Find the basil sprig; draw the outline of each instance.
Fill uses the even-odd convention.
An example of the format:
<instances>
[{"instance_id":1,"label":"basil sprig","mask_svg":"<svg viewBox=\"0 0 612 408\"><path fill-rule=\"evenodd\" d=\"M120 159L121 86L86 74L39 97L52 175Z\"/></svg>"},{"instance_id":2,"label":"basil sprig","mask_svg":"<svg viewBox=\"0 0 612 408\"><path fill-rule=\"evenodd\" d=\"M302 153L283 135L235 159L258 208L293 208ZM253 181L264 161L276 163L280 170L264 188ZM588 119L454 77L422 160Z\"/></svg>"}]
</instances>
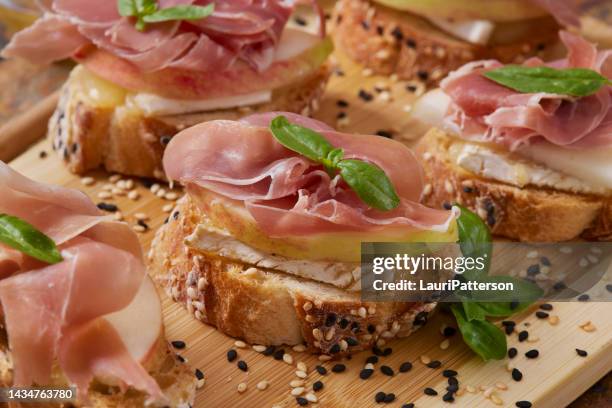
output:
<instances>
[{"instance_id":1,"label":"basil sprig","mask_svg":"<svg viewBox=\"0 0 612 408\"><path fill-rule=\"evenodd\" d=\"M54 264L62 261L63 259L54 241L50 238L25 221L17 217L5 214L0 214L0 241L6 245L34 258L50 264Z\"/></svg>"},{"instance_id":2,"label":"basil sprig","mask_svg":"<svg viewBox=\"0 0 612 408\"><path fill-rule=\"evenodd\" d=\"M287 148L306 157L314 162L321 164L332 177L339 172L342 178L359 197L364 202L370 206L382 211L388 211L398 207L400 200L391 181L382 169L374 164L354 159L343 159L344 153L342 149L336 148L322 135L315 131L289 122L287 118L281 115L276 117L271 121L270 130L277 141Z\"/></svg>"},{"instance_id":3,"label":"basil sprig","mask_svg":"<svg viewBox=\"0 0 612 408\"><path fill-rule=\"evenodd\" d=\"M543 292L538 286L525 280L508 276L487 276L491 265L492 249L492 239L489 229L480 217L464 207L456 205L462 212L457 220L459 243L463 256L474 258L481 257L485 259L485 267L482 271L468 270L460 278L481 282L512 283L521 294L521 302L517 302L510 298L497 301L486 301L494 296L486 293L459 291L455 293L462 302L451 305L452 310L465 343L484 360L495 359L503 359L506 353L507 345L505 335L501 329L487 320L487 318L506 317L521 311L540 298ZM501 295L496 293L497 298Z\"/></svg>"},{"instance_id":4,"label":"basil sprig","mask_svg":"<svg viewBox=\"0 0 612 408\"><path fill-rule=\"evenodd\" d=\"M578 68L558 69L544 66L538 67L529 67L514 65L509 65L500 68L485 72L483 76L501 85L522 93L546 93L573 96L574 97L584 97L594 94L606 85L612 85L612 81L592 69Z\"/></svg>"},{"instance_id":5,"label":"basil sprig","mask_svg":"<svg viewBox=\"0 0 612 408\"><path fill-rule=\"evenodd\" d=\"M117 7L120 15L126 17L136 17L136 27L139 31L143 31L147 23L156 23L168 21L183 20L197 20L210 16L214 11L214 4L212 3L206 6L188 5L181 5L158 10L158 3L154 0L117 0Z\"/></svg>"}]
</instances>

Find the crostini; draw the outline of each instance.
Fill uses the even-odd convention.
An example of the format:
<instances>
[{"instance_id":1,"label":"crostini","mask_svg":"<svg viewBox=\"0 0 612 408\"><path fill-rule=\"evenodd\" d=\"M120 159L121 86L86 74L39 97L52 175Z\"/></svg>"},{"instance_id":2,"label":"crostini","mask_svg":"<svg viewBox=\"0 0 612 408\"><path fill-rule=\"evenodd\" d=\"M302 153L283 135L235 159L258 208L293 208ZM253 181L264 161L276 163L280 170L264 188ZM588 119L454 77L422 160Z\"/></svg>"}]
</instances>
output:
<instances>
[{"instance_id":1,"label":"crostini","mask_svg":"<svg viewBox=\"0 0 612 408\"><path fill-rule=\"evenodd\" d=\"M2 334L0 344L0 383L2 387L45 387L64 388L73 393L64 396L69 406L130 407L157 406L186 407L193 405L197 381L194 372L171 351L165 338L160 300L152 280L147 276L138 239L133 231L124 223L109 221L83 193L70 189L40 184L25 178L0 161L0 300L2 307ZM49 401L35 405L44 407L58 406L58 401Z\"/></svg>"},{"instance_id":2,"label":"crostini","mask_svg":"<svg viewBox=\"0 0 612 408\"><path fill-rule=\"evenodd\" d=\"M161 163L164 148L177 131L203 121L222 118L237 119L246 113L279 109L307 114L316 108L329 74L326 61L334 46L325 35L322 13L313 0L318 18L318 28L288 24L296 7L292 1L256 1L247 3L229 0L217 1L75 1L57 0L45 3L49 7L34 25L15 35L1 54L6 57L22 57L40 65L69 57L79 63L62 90L58 107L49 124L48 135L55 149L73 172L80 173L100 167L112 172L145 177L164 178Z\"/></svg>"},{"instance_id":3,"label":"crostini","mask_svg":"<svg viewBox=\"0 0 612 408\"><path fill-rule=\"evenodd\" d=\"M384 75L396 74L400 79L416 79L435 85L451 71L468 62L483 59L494 58L506 63L521 63L528 57L542 54L558 42L556 34L561 26L579 26L577 4L572 0L549 1L543 0L339 0L334 10L334 28L333 33L336 44L354 60L377 73Z\"/></svg>"},{"instance_id":4,"label":"crostini","mask_svg":"<svg viewBox=\"0 0 612 408\"><path fill-rule=\"evenodd\" d=\"M588 239L610 239L612 232L612 90L610 86L612 51L597 51L596 47L577 35L561 31L561 38L568 50L568 58L547 64L538 59L530 59L522 65L506 66L495 60L470 63L454 72L441 82L441 87L426 94L417 102L412 113L413 117L434 126L420 142L417 148L431 187L423 202L437 208L458 202L470 207L484 219L496 234L525 241L563 241L580 237Z\"/></svg>"}]
</instances>

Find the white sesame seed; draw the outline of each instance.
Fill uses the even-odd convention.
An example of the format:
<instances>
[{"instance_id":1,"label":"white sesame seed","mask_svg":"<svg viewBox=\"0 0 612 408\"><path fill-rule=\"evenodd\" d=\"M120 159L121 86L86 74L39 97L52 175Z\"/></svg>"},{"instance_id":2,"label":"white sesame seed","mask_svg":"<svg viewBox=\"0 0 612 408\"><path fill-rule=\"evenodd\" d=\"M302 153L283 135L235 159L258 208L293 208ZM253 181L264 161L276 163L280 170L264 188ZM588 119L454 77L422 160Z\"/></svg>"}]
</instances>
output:
<instances>
[{"instance_id":1,"label":"white sesame seed","mask_svg":"<svg viewBox=\"0 0 612 408\"><path fill-rule=\"evenodd\" d=\"M135 213L134 216L134 218L138 220L145 221L149 219L149 216L147 214L141 213Z\"/></svg>"},{"instance_id":2,"label":"white sesame seed","mask_svg":"<svg viewBox=\"0 0 612 408\"><path fill-rule=\"evenodd\" d=\"M425 185L423 189L423 196L427 196L431 193L433 189L432 184L429 184L429 183Z\"/></svg>"},{"instance_id":3,"label":"white sesame seed","mask_svg":"<svg viewBox=\"0 0 612 408\"><path fill-rule=\"evenodd\" d=\"M602 249L598 247L592 247L591 246L590 251L596 254L600 254L602 253Z\"/></svg>"},{"instance_id":4,"label":"white sesame seed","mask_svg":"<svg viewBox=\"0 0 612 408\"><path fill-rule=\"evenodd\" d=\"M483 396L488 399L489 398L490 398L494 391L494 388L492 387L488 387L484 389Z\"/></svg>"},{"instance_id":5,"label":"white sesame seed","mask_svg":"<svg viewBox=\"0 0 612 408\"><path fill-rule=\"evenodd\" d=\"M305 302L303 305L303 310L307 312L311 310L313 308L313 304L310 302Z\"/></svg>"},{"instance_id":6,"label":"white sesame seed","mask_svg":"<svg viewBox=\"0 0 612 408\"><path fill-rule=\"evenodd\" d=\"M428 152L423 153L423 158L426 162L427 161L431 160L433 156L431 152L427 151Z\"/></svg>"},{"instance_id":7,"label":"white sesame seed","mask_svg":"<svg viewBox=\"0 0 612 408\"><path fill-rule=\"evenodd\" d=\"M198 320L202 321L204 317L203 313L199 310L196 310L194 314L195 318Z\"/></svg>"},{"instance_id":8,"label":"white sesame seed","mask_svg":"<svg viewBox=\"0 0 612 408\"><path fill-rule=\"evenodd\" d=\"M204 277L200 277L202 278L199 278L197 283L197 287L199 291L203 291L206 287L206 283L207 283L206 279Z\"/></svg>"},{"instance_id":9,"label":"white sesame seed","mask_svg":"<svg viewBox=\"0 0 612 408\"><path fill-rule=\"evenodd\" d=\"M314 323L316 320L316 318L312 315L308 314L307 316L306 314L305 320L310 323Z\"/></svg>"},{"instance_id":10,"label":"white sesame seed","mask_svg":"<svg viewBox=\"0 0 612 408\"><path fill-rule=\"evenodd\" d=\"M247 345L244 341L238 340L234 342L234 346L242 349L247 347Z\"/></svg>"},{"instance_id":11,"label":"white sesame seed","mask_svg":"<svg viewBox=\"0 0 612 408\"><path fill-rule=\"evenodd\" d=\"M321 341L323 338L323 336L320 329L319 328L315 328L314 330L313 328L312 334L315 339Z\"/></svg>"},{"instance_id":12,"label":"white sesame seed","mask_svg":"<svg viewBox=\"0 0 612 408\"><path fill-rule=\"evenodd\" d=\"M403 112L410 113L412 110L412 106L408 104L407 104L402 107Z\"/></svg>"},{"instance_id":13,"label":"white sesame seed","mask_svg":"<svg viewBox=\"0 0 612 408\"><path fill-rule=\"evenodd\" d=\"M133 227L134 231L141 233L142 233L146 232L146 228L144 226L140 225L136 225L134 226Z\"/></svg>"},{"instance_id":14,"label":"white sesame seed","mask_svg":"<svg viewBox=\"0 0 612 408\"><path fill-rule=\"evenodd\" d=\"M106 191L103 191L97 194L98 198L103 199L110 199L112 198L112 194L111 193Z\"/></svg>"},{"instance_id":15,"label":"white sesame seed","mask_svg":"<svg viewBox=\"0 0 612 408\"><path fill-rule=\"evenodd\" d=\"M124 218L123 214L119 211L118 211L114 213L113 216L116 221L122 221Z\"/></svg>"},{"instance_id":16,"label":"white sesame seed","mask_svg":"<svg viewBox=\"0 0 612 408\"><path fill-rule=\"evenodd\" d=\"M361 307L358 309L358 313L361 318L366 318L367 316L367 311L365 307Z\"/></svg>"},{"instance_id":17,"label":"white sesame seed","mask_svg":"<svg viewBox=\"0 0 612 408\"><path fill-rule=\"evenodd\" d=\"M86 186L90 186L94 184L95 184L95 179L92 177L84 177L82 178L81 179L81 183Z\"/></svg>"},{"instance_id":18,"label":"white sesame seed","mask_svg":"<svg viewBox=\"0 0 612 408\"><path fill-rule=\"evenodd\" d=\"M151 193L156 194L161 188L162 187L158 184L156 183L152 185L151 185L150 189Z\"/></svg>"},{"instance_id":19,"label":"white sesame seed","mask_svg":"<svg viewBox=\"0 0 612 408\"><path fill-rule=\"evenodd\" d=\"M589 263L587 259L583 258L581 258L579 262L579 266L582 268L584 268L589 265Z\"/></svg>"},{"instance_id":20,"label":"white sesame seed","mask_svg":"<svg viewBox=\"0 0 612 408\"><path fill-rule=\"evenodd\" d=\"M121 179L121 175L117 174L114 174L110 176L108 180L112 183L115 183Z\"/></svg>"},{"instance_id":21,"label":"white sesame seed","mask_svg":"<svg viewBox=\"0 0 612 408\"><path fill-rule=\"evenodd\" d=\"M366 68L362 70L362 75L365 77L369 77L373 75L373 70L369 68Z\"/></svg>"},{"instance_id":22,"label":"white sesame seed","mask_svg":"<svg viewBox=\"0 0 612 408\"><path fill-rule=\"evenodd\" d=\"M503 405L503 400L496 394L492 394L491 397L491 399L494 404L499 406Z\"/></svg>"},{"instance_id":23,"label":"white sesame seed","mask_svg":"<svg viewBox=\"0 0 612 408\"><path fill-rule=\"evenodd\" d=\"M537 336L529 336L527 340L528 343L534 343L539 341L541 339Z\"/></svg>"},{"instance_id":24,"label":"white sesame seed","mask_svg":"<svg viewBox=\"0 0 612 408\"><path fill-rule=\"evenodd\" d=\"M299 353L303 352L307 349L306 348L303 344L299 344L292 347L292 350Z\"/></svg>"},{"instance_id":25,"label":"white sesame seed","mask_svg":"<svg viewBox=\"0 0 612 408\"><path fill-rule=\"evenodd\" d=\"M293 388L302 387L305 385L305 381L303 380L293 380L288 384Z\"/></svg>"},{"instance_id":26,"label":"white sesame seed","mask_svg":"<svg viewBox=\"0 0 612 408\"><path fill-rule=\"evenodd\" d=\"M305 388L303 387L296 387L291 391L291 395L294 396L299 396L303 394L305 390Z\"/></svg>"},{"instance_id":27,"label":"white sesame seed","mask_svg":"<svg viewBox=\"0 0 612 408\"><path fill-rule=\"evenodd\" d=\"M266 350L266 346L260 345L253 345L252 347L254 351L261 353L262 352Z\"/></svg>"},{"instance_id":28,"label":"white sesame seed","mask_svg":"<svg viewBox=\"0 0 612 408\"><path fill-rule=\"evenodd\" d=\"M197 379L196 387L197 389L201 389L205 384L205 379L203 378L198 380Z\"/></svg>"},{"instance_id":29,"label":"white sesame seed","mask_svg":"<svg viewBox=\"0 0 612 408\"><path fill-rule=\"evenodd\" d=\"M466 391L470 393L476 393L476 391L477 391L475 387L471 385L467 385L466 387Z\"/></svg>"},{"instance_id":30,"label":"white sesame seed","mask_svg":"<svg viewBox=\"0 0 612 408\"><path fill-rule=\"evenodd\" d=\"M159 198L163 198L165 196L166 192L166 190L162 188L161 188L154 194Z\"/></svg>"},{"instance_id":31,"label":"white sesame seed","mask_svg":"<svg viewBox=\"0 0 612 408\"><path fill-rule=\"evenodd\" d=\"M444 184L446 192L450 194L452 194L454 192L454 188L452 184L449 180L446 180Z\"/></svg>"},{"instance_id":32,"label":"white sesame seed","mask_svg":"<svg viewBox=\"0 0 612 408\"><path fill-rule=\"evenodd\" d=\"M368 309L368 314L370 315L374 315L376 312L376 307L374 306L369 306Z\"/></svg>"},{"instance_id":33,"label":"white sesame seed","mask_svg":"<svg viewBox=\"0 0 612 408\"><path fill-rule=\"evenodd\" d=\"M346 351L348 348L348 344L346 340L342 339L339 343L341 351Z\"/></svg>"},{"instance_id":34,"label":"white sesame seed","mask_svg":"<svg viewBox=\"0 0 612 408\"><path fill-rule=\"evenodd\" d=\"M450 343L449 339L446 339L442 341L439 346L441 348L439 349L445 350L449 348Z\"/></svg>"},{"instance_id":35,"label":"white sesame seed","mask_svg":"<svg viewBox=\"0 0 612 408\"><path fill-rule=\"evenodd\" d=\"M369 369L374 369L374 365L371 363L367 363L364 367L364 369L368 370Z\"/></svg>"},{"instance_id":36,"label":"white sesame seed","mask_svg":"<svg viewBox=\"0 0 612 408\"><path fill-rule=\"evenodd\" d=\"M381 347L385 345L386 343L386 341L385 340L381 338L380 340L379 338L376 342L377 347Z\"/></svg>"},{"instance_id":37,"label":"white sesame seed","mask_svg":"<svg viewBox=\"0 0 612 408\"><path fill-rule=\"evenodd\" d=\"M288 364L291 365L292 365L294 361L292 356L290 354L286 353L283 356L283 361Z\"/></svg>"},{"instance_id":38,"label":"white sesame seed","mask_svg":"<svg viewBox=\"0 0 612 408\"><path fill-rule=\"evenodd\" d=\"M554 326L558 324L559 322L559 316L555 315L554 315L552 316L551 316L547 319L549 324Z\"/></svg>"},{"instance_id":39,"label":"white sesame seed","mask_svg":"<svg viewBox=\"0 0 612 408\"><path fill-rule=\"evenodd\" d=\"M585 323L584 322L581 326L580 324L580 328L586 332L592 332L596 330L596 327L589 321Z\"/></svg>"},{"instance_id":40,"label":"white sesame seed","mask_svg":"<svg viewBox=\"0 0 612 408\"><path fill-rule=\"evenodd\" d=\"M325 336L325 340L327 341L330 341L333 337L335 333L335 326L333 326L326 332Z\"/></svg>"},{"instance_id":41,"label":"white sesame seed","mask_svg":"<svg viewBox=\"0 0 612 408\"><path fill-rule=\"evenodd\" d=\"M384 331L381 333L381 337L385 339L390 339L394 337L394 334L392 332L388 331Z\"/></svg>"},{"instance_id":42,"label":"white sesame seed","mask_svg":"<svg viewBox=\"0 0 612 408\"><path fill-rule=\"evenodd\" d=\"M178 194L174 192L169 192L164 195L164 199L171 201L174 201L178 199Z\"/></svg>"},{"instance_id":43,"label":"white sesame seed","mask_svg":"<svg viewBox=\"0 0 612 408\"><path fill-rule=\"evenodd\" d=\"M317 403L318 401L317 397L313 393L309 393L305 395L305 397L308 401L313 403Z\"/></svg>"},{"instance_id":44,"label":"white sesame seed","mask_svg":"<svg viewBox=\"0 0 612 408\"><path fill-rule=\"evenodd\" d=\"M301 361L299 362L298 362L296 366L299 371L302 371L307 373L308 371L307 365L303 362Z\"/></svg>"},{"instance_id":45,"label":"white sesame seed","mask_svg":"<svg viewBox=\"0 0 612 408\"><path fill-rule=\"evenodd\" d=\"M113 188L111 191L112 194L118 196L125 196L126 194L127 193L123 190L118 188Z\"/></svg>"},{"instance_id":46,"label":"white sesame seed","mask_svg":"<svg viewBox=\"0 0 612 408\"><path fill-rule=\"evenodd\" d=\"M507 390L508 388L508 387L505 383L501 382L496 382L495 385L495 387L501 390Z\"/></svg>"},{"instance_id":47,"label":"white sesame seed","mask_svg":"<svg viewBox=\"0 0 612 408\"><path fill-rule=\"evenodd\" d=\"M559 250L560 252L565 254L569 254L573 252L573 249L571 247L567 246L562 246Z\"/></svg>"},{"instance_id":48,"label":"white sesame seed","mask_svg":"<svg viewBox=\"0 0 612 408\"><path fill-rule=\"evenodd\" d=\"M585 257L587 257L588 261L594 264L598 263L599 262L599 258L594 255L590 254L589 254Z\"/></svg>"},{"instance_id":49,"label":"white sesame seed","mask_svg":"<svg viewBox=\"0 0 612 408\"><path fill-rule=\"evenodd\" d=\"M425 364L429 364L431 361L431 359L426 355L421 355L419 359L420 359L421 363L427 365Z\"/></svg>"},{"instance_id":50,"label":"white sesame seed","mask_svg":"<svg viewBox=\"0 0 612 408\"><path fill-rule=\"evenodd\" d=\"M269 384L268 381L264 380L260 382L256 385L256 386L258 390L262 391L268 388Z\"/></svg>"},{"instance_id":51,"label":"white sesame seed","mask_svg":"<svg viewBox=\"0 0 612 408\"><path fill-rule=\"evenodd\" d=\"M382 49L375 53L375 58L379 59L384 60L389 58L391 54L388 49Z\"/></svg>"},{"instance_id":52,"label":"white sesame seed","mask_svg":"<svg viewBox=\"0 0 612 408\"><path fill-rule=\"evenodd\" d=\"M538 251L534 250L527 253L526 258L532 259L537 258L539 254Z\"/></svg>"},{"instance_id":53,"label":"white sesame seed","mask_svg":"<svg viewBox=\"0 0 612 408\"><path fill-rule=\"evenodd\" d=\"M299 378L304 379L308 376L306 372L299 370L298 369L295 373L295 375Z\"/></svg>"},{"instance_id":54,"label":"white sesame seed","mask_svg":"<svg viewBox=\"0 0 612 408\"><path fill-rule=\"evenodd\" d=\"M171 204L167 204L162 207L162 211L166 213L170 213L172 210L173 209L173 205Z\"/></svg>"},{"instance_id":55,"label":"white sesame seed","mask_svg":"<svg viewBox=\"0 0 612 408\"><path fill-rule=\"evenodd\" d=\"M332 358L332 357L328 355L322 354L323 355L319 355L318 360L322 362L330 361Z\"/></svg>"},{"instance_id":56,"label":"white sesame seed","mask_svg":"<svg viewBox=\"0 0 612 408\"><path fill-rule=\"evenodd\" d=\"M135 187L134 182L132 179L127 179L124 184L124 188L127 190L131 190Z\"/></svg>"},{"instance_id":57,"label":"white sesame seed","mask_svg":"<svg viewBox=\"0 0 612 408\"><path fill-rule=\"evenodd\" d=\"M205 310L205 306L203 302L199 301L193 301L192 303L193 307L195 307L198 311L202 312Z\"/></svg>"},{"instance_id":58,"label":"white sesame seed","mask_svg":"<svg viewBox=\"0 0 612 408\"><path fill-rule=\"evenodd\" d=\"M246 391L247 389L247 384L245 383L239 383L237 387L237 391L240 393L242 393Z\"/></svg>"},{"instance_id":59,"label":"white sesame seed","mask_svg":"<svg viewBox=\"0 0 612 408\"><path fill-rule=\"evenodd\" d=\"M140 194L138 191L134 190L131 191L127 194L129 195L127 195L129 199L135 201L139 199L140 198Z\"/></svg>"}]
</instances>

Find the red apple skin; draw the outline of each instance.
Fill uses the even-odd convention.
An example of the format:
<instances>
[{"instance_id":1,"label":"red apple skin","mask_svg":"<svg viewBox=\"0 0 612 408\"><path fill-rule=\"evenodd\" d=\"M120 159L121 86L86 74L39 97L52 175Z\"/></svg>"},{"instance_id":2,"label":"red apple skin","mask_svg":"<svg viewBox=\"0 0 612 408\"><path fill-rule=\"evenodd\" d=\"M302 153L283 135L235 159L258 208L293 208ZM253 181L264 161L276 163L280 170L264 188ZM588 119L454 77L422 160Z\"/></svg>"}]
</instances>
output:
<instances>
[{"instance_id":1,"label":"red apple skin","mask_svg":"<svg viewBox=\"0 0 612 408\"><path fill-rule=\"evenodd\" d=\"M325 38L292 59L274 62L266 71L259 73L245 64L241 64L230 70L222 72L205 72L171 68L153 72L142 72L133 64L106 51L92 47L80 51L72 57L97 75L130 91L152 93L163 97L175 99L203 99L232 96L279 88L297 81L308 76L321 66L333 50L333 44L329 38Z\"/></svg>"}]
</instances>

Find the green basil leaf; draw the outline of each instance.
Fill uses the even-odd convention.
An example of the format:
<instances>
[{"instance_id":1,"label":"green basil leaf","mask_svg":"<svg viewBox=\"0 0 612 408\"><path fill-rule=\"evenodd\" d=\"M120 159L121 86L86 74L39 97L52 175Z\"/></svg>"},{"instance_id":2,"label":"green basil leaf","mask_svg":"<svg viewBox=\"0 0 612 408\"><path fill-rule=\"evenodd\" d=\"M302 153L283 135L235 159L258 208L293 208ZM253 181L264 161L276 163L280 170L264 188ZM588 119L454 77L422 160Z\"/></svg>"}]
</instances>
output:
<instances>
[{"instance_id":1,"label":"green basil leaf","mask_svg":"<svg viewBox=\"0 0 612 408\"><path fill-rule=\"evenodd\" d=\"M342 177L346 182L367 205L382 211L388 211L398 207L401 202L392 183L383 170L379 167L373 164L358 160L349 159L340 161L338 165Z\"/></svg>"},{"instance_id":2,"label":"green basil leaf","mask_svg":"<svg viewBox=\"0 0 612 408\"><path fill-rule=\"evenodd\" d=\"M195 20L202 19L211 15L214 11L214 2L206 6L182 5L158 10L143 17L143 21L147 23L154 23L177 20Z\"/></svg>"},{"instance_id":3,"label":"green basil leaf","mask_svg":"<svg viewBox=\"0 0 612 408\"><path fill-rule=\"evenodd\" d=\"M485 320L486 316L487 316L484 310L480 307L479 303L472 301L467 300L463 300L462 303L463 309L465 313L466 319L470 321L473 320Z\"/></svg>"},{"instance_id":4,"label":"green basil leaf","mask_svg":"<svg viewBox=\"0 0 612 408\"><path fill-rule=\"evenodd\" d=\"M62 257L53 240L22 219L5 214L0 214L0 241L8 246L34 258L52 264L63 261Z\"/></svg>"},{"instance_id":5,"label":"green basil leaf","mask_svg":"<svg viewBox=\"0 0 612 408\"><path fill-rule=\"evenodd\" d=\"M136 14L141 16L155 12L157 9L157 4L156 0L135 0L136 11L137 13Z\"/></svg>"},{"instance_id":6,"label":"green basil leaf","mask_svg":"<svg viewBox=\"0 0 612 408\"><path fill-rule=\"evenodd\" d=\"M297 125L292 124L283 116L277 116L271 121L270 128L273 135L282 145L291 150L302 155L315 162L320 163L327 157L334 148L321 134L310 129Z\"/></svg>"},{"instance_id":7,"label":"green basil leaf","mask_svg":"<svg viewBox=\"0 0 612 408\"><path fill-rule=\"evenodd\" d=\"M466 344L485 361L492 359L499 360L505 358L507 347L506 336L498 327L485 320L468 320L462 308L457 305L452 305L451 309L456 319L459 329Z\"/></svg>"},{"instance_id":8,"label":"green basil leaf","mask_svg":"<svg viewBox=\"0 0 612 408\"><path fill-rule=\"evenodd\" d=\"M486 72L485 71L484 76L499 84L519 92L526 93L537 93L541 92L579 97L589 96L600 90L603 86L612 84L612 82L594 70L582 68L557 69L550 67L529 67L513 65L510 65Z\"/></svg>"},{"instance_id":9,"label":"green basil leaf","mask_svg":"<svg viewBox=\"0 0 612 408\"><path fill-rule=\"evenodd\" d=\"M135 16L137 13L136 4L134 0L117 0L117 7L118 11L121 16Z\"/></svg>"},{"instance_id":10,"label":"green basil leaf","mask_svg":"<svg viewBox=\"0 0 612 408\"><path fill-rule=\"evenodd\" d=\"M459 242L461 251L464 257L468 257L476 259L482 257L486 266L481 270L477 269L465 271L463 275L467 280L474 280L487 274L490 268L492 253L492 240L490 230L480 217L465 207L458 205L454 205L460 209L461 213L457 220Z\"/></svg>"},{"instance_id":11,"label":"green basil leaf","mask_svg":"<svg viewBox=\"0 0 612 408\"><path fill-rule=\"evenodd\" d=\"M338 167L338 163L343 159L344 153L343 149L339 148L335 148L329 152L327 156L327 160L331 163L331 167L336 168Z\"/></svg>"}]
</instances>

